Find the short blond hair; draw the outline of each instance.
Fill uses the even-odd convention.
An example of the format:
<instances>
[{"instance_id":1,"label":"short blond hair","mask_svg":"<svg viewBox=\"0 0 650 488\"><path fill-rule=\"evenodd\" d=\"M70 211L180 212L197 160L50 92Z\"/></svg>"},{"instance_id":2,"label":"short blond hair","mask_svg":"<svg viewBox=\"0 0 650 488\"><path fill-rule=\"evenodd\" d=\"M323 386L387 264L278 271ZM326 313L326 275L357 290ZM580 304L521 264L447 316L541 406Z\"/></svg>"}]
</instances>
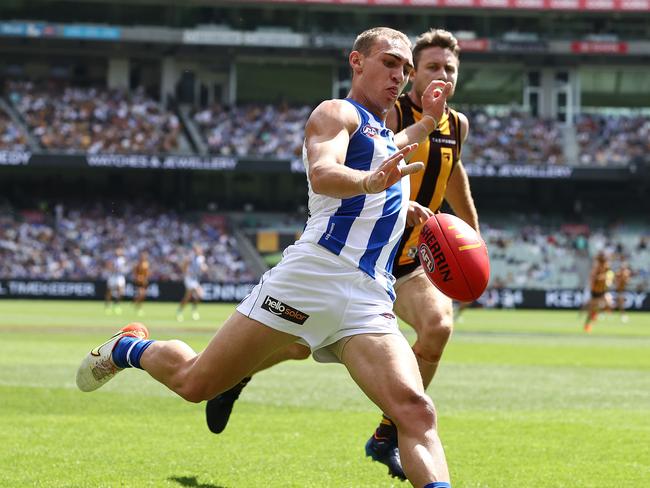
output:
<instances>
[{"instance_id":1,"label":"short blond hair","mask_svg":"<svg viewBox=\"0 0 650 488\"><path fill-rule=\"evenodd\" d=\"M376 27L367 30L361 33L356 37L352 50L357 51L366 56L370 54L373 46L380 39L395 40L399 40L405 43L408 47L410 49L412 45L411 41L404 33L388 27Z\"/></svg>"},{"instance_id":2,"label":"short blond hair","mask_svg":"<svg viewBox=\"0 0 650 488\"><path fill-rule=\"evenodd\" d=\"M430 47L439 47L445 49L449 49L459 60L460 51L460 47L457 40L453 34L443 29L432 29L420 35L416 40L415 46L413 49L413 55L414 65L417 67L420 55L423 50Z\"/></svg>"}]
</instances>

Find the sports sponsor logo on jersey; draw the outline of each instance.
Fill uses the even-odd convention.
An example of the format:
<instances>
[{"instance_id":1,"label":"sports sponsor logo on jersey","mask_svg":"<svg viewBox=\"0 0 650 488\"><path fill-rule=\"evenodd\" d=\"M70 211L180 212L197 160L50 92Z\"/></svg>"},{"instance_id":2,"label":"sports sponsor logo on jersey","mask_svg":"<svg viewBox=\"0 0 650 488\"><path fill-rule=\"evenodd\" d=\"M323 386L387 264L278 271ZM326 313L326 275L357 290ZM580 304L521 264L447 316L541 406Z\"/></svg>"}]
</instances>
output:
<instances>
[{"instance_id":1,"label":"sports sponsor logo on jersey","mask_svg":"<svg viewBox=\"0 0 650 488\"><path fill-rule=\"evenodd\" d=\"M380 313L379 315L389 320L393 320L396 318L394 314L389 312L383 312L385 313Z\"/></svg>"},{"instance_id":2,"label":"sports sponsor logo on jersey","mask_svg":"<svg viewBox=\"0 0 650 488\"><path fill-rule=\"evenodd\" d=\"M369 124L365 124L361 129L361 133L367 136L368 137L372 138L376 137L379 133L379 130Z\"/></svg>"},{"instance_id":3,"label":"sports sponsor logo on jersey","mask_svg":"<svg viewBox=\"0 0 650 488\"><path fill-rule=\"evenodd\" d=\"M262 304L261 308L273 314L291 322L301 325L309 318L309 315L294 308L284 303L279 300L267 295Z\"/></svg>"}]
</instances>

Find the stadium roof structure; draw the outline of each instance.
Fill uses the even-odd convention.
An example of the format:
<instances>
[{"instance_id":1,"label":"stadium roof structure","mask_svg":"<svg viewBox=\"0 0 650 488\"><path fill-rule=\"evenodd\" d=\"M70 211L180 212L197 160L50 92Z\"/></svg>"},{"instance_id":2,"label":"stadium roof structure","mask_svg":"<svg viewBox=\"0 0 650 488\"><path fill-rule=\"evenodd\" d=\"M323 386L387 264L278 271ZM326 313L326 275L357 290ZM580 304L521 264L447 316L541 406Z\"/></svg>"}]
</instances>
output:
<instances>
[{"instance_id":1,"label":"stadium roof structure","mask_svg":"<svg viewBox=\"0 0 650 488\"><path fill-rule=\"evenodd\" d=\"M646 0L267 0L263 2L252 0L242 0L258 3L316 4L346 6L391 7L469 8L482 9L538 10L581 11L650 11L650 1Z\"/></svg>"},{"instance_id":2,"label":"stadium roof structure","mask_svg":"<svg viewBox=\"0 0 650 488\"><path fill-rule=\"evenodd\" d=\"M375 8L440 9L463 10L471 9L490 10L535 11L611 12L650 12L650 0L185 0L185 6L205 6L209 7L230 6L246 4L261 6L265 5L308 6L315 8L327 7L342 8ZM178 5L178 1L170 0L92 0L78 0L78 3L93 3L141 5Z\"/></svg>"}]
</instances>

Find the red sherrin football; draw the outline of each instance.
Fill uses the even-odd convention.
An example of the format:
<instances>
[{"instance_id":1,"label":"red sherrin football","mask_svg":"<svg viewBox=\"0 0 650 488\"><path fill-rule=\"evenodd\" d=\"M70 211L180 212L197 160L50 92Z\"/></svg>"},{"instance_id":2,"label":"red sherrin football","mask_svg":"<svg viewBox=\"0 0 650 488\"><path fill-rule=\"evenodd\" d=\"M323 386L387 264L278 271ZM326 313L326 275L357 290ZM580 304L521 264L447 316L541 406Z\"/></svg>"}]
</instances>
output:
<instances>
[{"instance_id":1,"label":"red sherrin football","mask_svg":"<svg viewBox=\"0 0 650 488\"><path fill-rule=\"evenodd\" d=\"M459 218L449 214L440 213L434 215L427 220L423 226L419 236L418 251L419 260L431 282L442 292L453 299L465 302L470 302L479 298L487 286L489 280L490 268L488 253L485 243L476 231L469 225Z\"/></svg>"}]
</instances>

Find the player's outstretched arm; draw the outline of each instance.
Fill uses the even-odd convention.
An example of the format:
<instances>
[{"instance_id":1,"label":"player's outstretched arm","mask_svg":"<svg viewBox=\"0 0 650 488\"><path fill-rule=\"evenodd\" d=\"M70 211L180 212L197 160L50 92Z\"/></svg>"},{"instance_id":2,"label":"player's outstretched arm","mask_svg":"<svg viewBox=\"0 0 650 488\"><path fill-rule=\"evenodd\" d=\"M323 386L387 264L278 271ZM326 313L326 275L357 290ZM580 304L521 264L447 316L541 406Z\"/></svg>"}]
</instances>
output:
<instances>
[{"instance_id":1,"label":"player's outstretched arm","mask_svg":"<svg viewBox=\"0 0 650 488\"><path fill-rule=\"evenodd\" d=\"M479 226L478 215L472 195L468 176L461 161L459 160L449 178L447 190L445 198L450 205L455 215L467 223L478 232L480 232Z\"/></svg>"},{"instance_id":2,"label":"player's outstretched arm","mask_svg":"<svg viewBox=\"0 0 650 488\"><path fill-rule=\"evenodd\" d=\"M405 176L424 168L423 163L416 163L400 166L405 157L418 145L416 144L405 147L384 161L381 166L372 172L352 169L344 165L350 136L358 127L359 121L357 111L349 104L339 100L331 100L322 103L315 109L307 123L305 130L305 142L307 153L309 179L313 192L337 198L347 198L366 193L379 193Z\"/></svg>"},{"instance_id":3,"label":"player's outstretched arm","mask_svg":"<svg viewBox=\"0 0 650 488\"><path fill-rule=\"evenodd\" d=\"M411 125L395 135L394 139L397 146L401 148L409 144L422 141L433 131L437 128L439 122L444 114L446 107L446 101L452 87L451 83L438 80L433 80L427 87L422 96L423 118L416 123ZM389 121L389 126L392 125Z\"/></svg>"},{"instance_id":4,"label":"player's outstretched arm","mask_svg":"<svg viewBox=\"0 0 650 488\"><path fill-rule=\"evenodd\" d=\"M445 194L445 198L450 205L455 215L462 219L480 233L478 215L472 195L468 176L459 155L459 159L450 176ZM462 142L466 141L469 131L469 123L466 116L462 113L458 113L460 121Z\"/></svg>"},{"instance_id":5,"label":"player's outstretched arm","mask_svg":"<svg viewBox=\"0 0 650 488\"><path fill-rule=\"evenodd\" d=\"M446 82L439 80L432 80L424 91L421 100L423 112L423 117L432 117L437 122L439 122L444 114L447 107L446 102L453 86L451 82Z\"/></svg>"}]
</instances>

